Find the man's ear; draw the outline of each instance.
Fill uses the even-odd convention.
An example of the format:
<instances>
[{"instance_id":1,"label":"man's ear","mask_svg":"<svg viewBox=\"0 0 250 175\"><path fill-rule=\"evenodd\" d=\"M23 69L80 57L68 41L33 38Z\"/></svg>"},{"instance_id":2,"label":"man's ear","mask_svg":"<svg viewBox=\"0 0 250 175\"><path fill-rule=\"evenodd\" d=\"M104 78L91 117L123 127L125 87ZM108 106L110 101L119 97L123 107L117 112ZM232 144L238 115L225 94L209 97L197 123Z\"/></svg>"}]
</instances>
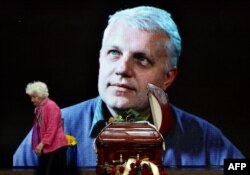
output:
<instances>
[{"instance_id":1,"label":"man's ear","mask_svg":"<svg viewBox=\"0 0 250 175\"><path fill-rule=\"evenodd\" d=\"M172 83L175 79L177 75L178 70L177 70L176 66L175 68L173 68L167 73L166 74L164 84L164 90L166 90Z\"/></svg>"}]
</instances>

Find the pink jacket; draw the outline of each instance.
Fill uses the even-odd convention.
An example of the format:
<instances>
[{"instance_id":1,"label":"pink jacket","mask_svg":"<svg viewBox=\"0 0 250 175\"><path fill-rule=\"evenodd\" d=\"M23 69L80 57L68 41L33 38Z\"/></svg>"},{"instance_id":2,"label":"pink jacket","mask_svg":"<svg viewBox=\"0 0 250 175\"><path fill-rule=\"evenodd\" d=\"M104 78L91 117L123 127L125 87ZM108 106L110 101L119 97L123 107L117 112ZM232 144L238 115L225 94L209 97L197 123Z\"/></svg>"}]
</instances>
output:
<instances>
[{"instance_id":1,"label":"pink jacket","mask_svg":"<svg viewBox=\"0 0 250 175\"><path fill-rule=\"evenodd\" d=\"M53 101L48 98L47 97L40 105L40 106L35 109L35 113L36 115L33 126L32 147L34 150L38 143L34 138L35 137L35 129L37 125L37 121L36 117L41 114L40 131L40 142L44 143L45 145L42 152L46 153L51 152L59 148L67 145L67 143L63 129L62 117L61 116L61 111L57 104Z\"/></svg>"}]
</instances>

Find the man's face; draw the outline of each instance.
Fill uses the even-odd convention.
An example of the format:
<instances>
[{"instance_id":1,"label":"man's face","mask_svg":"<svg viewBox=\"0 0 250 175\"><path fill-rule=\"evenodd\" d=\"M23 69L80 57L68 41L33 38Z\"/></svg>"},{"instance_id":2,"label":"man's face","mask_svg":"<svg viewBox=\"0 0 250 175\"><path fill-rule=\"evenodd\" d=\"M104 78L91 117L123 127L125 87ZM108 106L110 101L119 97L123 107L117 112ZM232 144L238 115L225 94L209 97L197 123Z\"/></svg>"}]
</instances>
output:
<instances>
[{"instance_id":1,"label":"man's face","mask_svg":"<svg viewBox=\"0 0 250 175\"><path fill-rule=\"evenodd\" d=\"M165 70L167 59L166 45L169 38L164 33L148 32L136 29L128 25L122 21L119 21L112 25L104 36L99 60L100 64L98 86L99 93L103 100L109 108L117 110L124 110L132 108L140 112L142 112L149 108L149 103L147 93L148 93L147 84L151 83L160 87L165 90L167 87L166 82L168 78Z\"/></svg>"}]
</instances>

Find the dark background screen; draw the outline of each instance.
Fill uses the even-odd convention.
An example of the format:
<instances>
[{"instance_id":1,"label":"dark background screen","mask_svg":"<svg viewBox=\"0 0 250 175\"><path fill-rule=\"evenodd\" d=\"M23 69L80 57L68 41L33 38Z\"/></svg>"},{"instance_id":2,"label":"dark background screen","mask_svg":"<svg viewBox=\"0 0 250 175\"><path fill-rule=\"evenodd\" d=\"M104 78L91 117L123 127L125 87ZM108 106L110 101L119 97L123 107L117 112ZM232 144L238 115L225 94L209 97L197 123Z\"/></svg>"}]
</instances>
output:
<instances>
[{"instance_id":1,"label":"dark background screen","mask_svg":"<svg viewBox=\"0 0 250 175\"><path fill-rule=\"evenodd\" d=\"M50 91L50 98L56 101L62 108L82 101L97 96L98 58L101 45L102 33L107 23L108 15L113 13L117 10L138 5L152 5L160 7L170 12L178 26L183 40L183 49L179 64L179 73L176 80L167 92L171 102L175 105L204 118L221 129L226 136L240 149L245 156L250 157L249 112L249 102L250 58L249 54L250 48L250 3L246 1L209 1L205 2L195 1L160 1L128 2L122 1L115 3L111 1L84 1L80 2L68 1L6 1L0 1L0 63L1 67L0 72L1 84L0 88L1 96L0 139L0 168L11 167L12 163L12 156L18 146L31 128L33 120L33 106L25 92L26 84L37 79L46 82Z\"/></svg>"}]
</instances>

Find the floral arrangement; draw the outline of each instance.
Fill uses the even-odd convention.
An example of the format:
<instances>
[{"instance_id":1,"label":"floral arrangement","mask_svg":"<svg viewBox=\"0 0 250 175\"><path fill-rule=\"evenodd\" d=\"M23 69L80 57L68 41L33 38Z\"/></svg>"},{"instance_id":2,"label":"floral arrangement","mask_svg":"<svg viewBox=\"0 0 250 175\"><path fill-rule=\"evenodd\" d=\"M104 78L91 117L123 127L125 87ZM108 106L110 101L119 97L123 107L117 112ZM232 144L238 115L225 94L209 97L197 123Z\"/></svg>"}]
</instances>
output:
<instances>
[{"instance_id":1,"label":"floral arrangement","mask_svg":"<svg viewBox=\"0 0 250 175\"><path fill-rule=\"evenodd\" d=\"M68 135L66 133L65 137L69 146L75 146L77 144L76 139L74 136Z\"/></svg>"},{"instance_id":2,"label":"floral arrangement","mask_svg":"<svg viewBox=\"0 0 250 175\"><path fill-rule=\"evenodd\" d=\"M116 122L133 122L145 120L146 117L143 115L132 109L129 109L129 110L121 112L115 117L110 117L109 119L109 123Z\"/></svg>"},{"instance_id":3,"label":"floral arrangement","mask_svg":"<svg viewBox=\"0 0 250 175\"><path fill-rule=\"evenodd\" d=\"M153 161L146 160L142 160L130 158L127 162L121 164L115 165L104 165L105 171L107 175L167 175L166 170L165 172L163 168L161 169L158 168Z\"/></svg>"}]
</instances>

